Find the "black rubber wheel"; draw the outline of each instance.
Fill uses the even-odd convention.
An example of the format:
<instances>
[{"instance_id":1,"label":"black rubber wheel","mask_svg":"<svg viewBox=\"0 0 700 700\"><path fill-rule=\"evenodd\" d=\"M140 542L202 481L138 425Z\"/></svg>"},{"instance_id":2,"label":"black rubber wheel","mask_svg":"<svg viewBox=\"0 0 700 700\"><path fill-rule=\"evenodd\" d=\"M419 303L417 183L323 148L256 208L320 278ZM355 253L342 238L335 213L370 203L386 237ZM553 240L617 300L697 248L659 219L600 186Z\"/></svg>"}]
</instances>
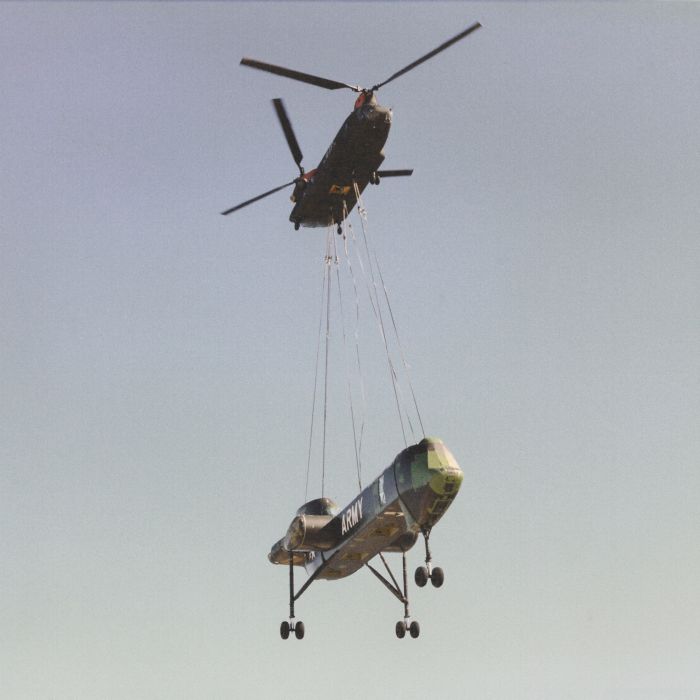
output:
<instances>
[{"instance_id":1,"label":"black rubber wheel","mask_svg":"<svg viewBox=\"0 0 700 700\"><path fill-rule=\"evenodd\" d=\"M404 638L406 633L406 624L403 620L396 623L395 629L396 635L399 639Z\"/></svg>"},{"instance_id":2,"label":"black rubber wheel","mask_svg":"<svg viewBox=\"0 0 700 700\"><path fill-rule=\"evenodd\" d=\"M432 585L437 588L442 586L444 582L444 573L443 569L439 567L435 567L432 571L431 578Z\"/></svg>"},{"instance_id":3,"label":"black rubber wheel","mask_svg":"<svg viewBox=\"0 0 700 700\"><path fill-rule=\"evenodd\" d=\"M296 622L294 630L296 638L300 640L304 638L305 632L305 627L303 622L300 621Z\"/></svg>"},{"instance_id":4,"label":"black rubber wheel","mask_svg":"<svg viewBox=\"0 0 700 700\"><path fill-rule=\"evenodd\" d=\"M289 638L290 632L290 625L288 621L283 621L280 626L280 632L281 638L285 640Z\"/></svg>"},{"instance_id":5,"label":"black rubber wheel","mask_svg":"<svg viewBox=\"0 0 700 700\"><path fill-rule=\"evenodd\" d=\"M411 637L414 638L418 638L420 633L420 626L418 622L417 621L413 621L410 625L409 629Z\"/></svg>"},{"instance_id":6,"label":"black rubber wheel","mask_svg":"<svg viewBox=\"0 0 700 700\"><path fill-rule=\"evenodd\" d=\"M298 231L300 227L300 223L299 222L295 222L294 225L295 230L297 230Z\"/></svg>"},{"instance_id":7,"label":"black rubber wheel","mask_svg":"<svg viewBox=\"0 0 700 700\"><path fill-rule=\"evenodd\" d=\"M427 568L428 567L422 566L415 569L414 579L417 586L422 588L427 584L429 576Z\"/></svg>"}]
</instances>

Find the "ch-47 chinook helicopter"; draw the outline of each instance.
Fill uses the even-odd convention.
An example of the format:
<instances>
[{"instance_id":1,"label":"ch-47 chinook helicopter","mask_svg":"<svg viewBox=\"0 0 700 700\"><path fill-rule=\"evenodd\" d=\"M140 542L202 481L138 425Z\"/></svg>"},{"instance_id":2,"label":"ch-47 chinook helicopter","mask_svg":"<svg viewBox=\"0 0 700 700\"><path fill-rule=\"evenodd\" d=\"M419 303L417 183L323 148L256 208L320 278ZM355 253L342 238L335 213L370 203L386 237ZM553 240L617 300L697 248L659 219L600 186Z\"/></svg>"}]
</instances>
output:
<instances>
[{"instance_id":1,"label":"ch-47 chinook helicopter","mask_svg":"<svg viewBox=\"0 0 700 700\"><path fill-rule=\"evenodd\" d=\"M284 538L274 544L268 556L270 562L289 566L289 620L281 622L280 635L286 640L292 631L298 640L304 637L305 629L303 621L295 621L295 602L316 579L334 580L347 576L366 566L404 606L404 618L396 623L395 631L398 638L405 637L407 630L414 639L421 633L418 621L410 621L406 553L415 543L420 533L425 539L425 566L417 567L414 577L416 584L422 588L430 580L434 587L441 587L444 581L444 571L439 567L432 567L429 537L432 529L456 497L463 479L463 473L453 456L440 440L426 437L417 444L404 449L387 468L344 509L340 511L330 498L317 498L300 507ZM383 555L387 552L402 553L403 577L402 586L397 582ZM309 576L301 588L295 592L294 566L303 566ZM390 580L369 563L377 554L383 562Z\"/></svg>"},{"instance_id":2,"label":"ch-47 chinook helicopter","mask_svg":"<svg viewBox=\"0 0 700 700\"><path fill-rule=\"evenodd\" d=\"M479 28L481 24L477 22L415 61L369 89L332 80L247 58L241 60L242 65L332 90L346 88L358 93L353 112L348 116L316 169L306 172L301 164L303 156L281 98L272 101L294 160L299 170L299 176L291 181L226 210L222 214L227 215L292 185L296 186L290 199L295 203L289 218L297 231L300 226L323 227L336 224L340 234L342 222L355 205L358 196L369 183L377 185L382 177L409 176L413 170L379 170L385 157L382 150L389 133L392 117L391 110L378 104L375 94L380 88L426 61Z\"/></svg>"}]
</instances>

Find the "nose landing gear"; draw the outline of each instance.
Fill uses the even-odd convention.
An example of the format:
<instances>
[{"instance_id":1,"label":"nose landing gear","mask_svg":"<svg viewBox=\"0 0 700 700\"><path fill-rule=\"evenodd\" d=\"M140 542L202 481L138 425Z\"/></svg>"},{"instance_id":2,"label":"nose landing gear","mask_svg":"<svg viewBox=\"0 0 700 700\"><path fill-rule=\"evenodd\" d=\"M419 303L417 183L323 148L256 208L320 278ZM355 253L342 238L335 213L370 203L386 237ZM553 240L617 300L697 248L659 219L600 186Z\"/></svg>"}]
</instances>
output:
<instances>
[{"instance_id":1,"label":"nose landing gear","mask_svg":"<svg viewBox=\"0 0 700 700\"><path fill-rule=\"evenodd\" d=\"M432 567L431 562L432 558L429 546L429 540L430 530L428 529L423 531L426 553L425 566L418 567L415 571L414 578L416 585L421 588L425 586L429 579L435 588L441 587L444 582L444 572L442 568L438 567Z\"/></svg>"}]
</instances>

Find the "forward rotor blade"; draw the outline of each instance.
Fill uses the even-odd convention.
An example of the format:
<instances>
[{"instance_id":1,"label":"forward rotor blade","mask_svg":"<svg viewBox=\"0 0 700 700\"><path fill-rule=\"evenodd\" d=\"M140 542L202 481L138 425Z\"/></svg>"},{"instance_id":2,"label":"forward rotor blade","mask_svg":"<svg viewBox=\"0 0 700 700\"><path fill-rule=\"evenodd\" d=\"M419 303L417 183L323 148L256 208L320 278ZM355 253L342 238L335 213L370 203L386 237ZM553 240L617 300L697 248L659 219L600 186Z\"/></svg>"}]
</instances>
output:
<instances>
[{"instance_id":1,"label":"forward rotor blade","mask_svg":"<svg viewBox=\"0 0 700 700\"><path fill-rule=\"evenodd\" d=\"M413 174L413 169L404 169L402 170L383 170L377 171L377 175L383 178L388 177L409 176Z\"/></svg>"},{"instance_id":2,"label":"forward rotor blade","mask_svg":"<svg viewBox=\"0 0 700 700\"><path fill-rule=\"evenodd\" d=\"M279 97L272 100L272 101L282 128L289 147L295 162L303 175L303 169L301 163L303 156L295 135L290 121L285 109L283 102Z\"/></svg>"},{"instance_id":3,"label":"forward rotor blade","mask_svg":"<svg viewBox=\"0 0 700 700\"><path fill-rule=\"evenodd\" d=\"M296 180L297 179L275 188L262 194L255 197L233 207L223 212L222 211L222 215L227 215L236 211L246 206L264 198L289 186L295 184Z\"/></svg>"},{"instance_id":4,"label":"forward rotor blade","mask_svg":"<svg viewBox=\"0 0 700 700\"><path fill-rule=\"evenodd\" d=\"M257 69L310 84L327 89L334 90L342 88L347 88L360 93L361 88L344 83L327 79L309 74L274 65L248 58L243 58L240 63L242 65Z\"/></svg>"},{"instance_id":5,"label":"forward rotor blade","mask_svg":"<svg viewBox=\"0 0 700 700\"><path fill-rule=\"evenodd\" d=\"M373 87L373 90L377 90L390 82L406 73L467 36L468 35L482 26L479 22L477 22L459 34L445 42L433 50L397 72L381 83Z\"/></svg>"}]
</instances>

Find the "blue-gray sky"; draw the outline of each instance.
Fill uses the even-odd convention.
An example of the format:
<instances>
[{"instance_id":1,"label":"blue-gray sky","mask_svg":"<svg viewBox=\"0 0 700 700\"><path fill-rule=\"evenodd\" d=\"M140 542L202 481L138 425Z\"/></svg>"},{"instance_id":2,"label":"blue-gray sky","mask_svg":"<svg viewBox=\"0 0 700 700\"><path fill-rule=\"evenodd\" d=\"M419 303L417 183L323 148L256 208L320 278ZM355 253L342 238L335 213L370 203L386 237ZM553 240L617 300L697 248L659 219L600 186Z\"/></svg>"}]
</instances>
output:
<instances>
[{"instance_id":1,"label":"blue-gray sky","mask_svg":"<svg viewBox=\"0 0 700 700\"><path fill-rule=\"evenodd\" d=\"M700 128L700 7L694 3L128 3L0 3L0 211L0 696L11 698L307 697L311 691L334 697L652 699L695 698L700 692L700 506L700 321ZM447 570L444 589L414 591L413 614L423 625L420 640L395 640L393 628L402 608L366 571L341 582L314 584L297 605L309 631L304 642L279 640L278 625L287 613L287 572L265 560L303 498L324 239L323 230L292 231L285 192L226 218L224 208L291 179L296 173L269 100L284 97L309 169L317 163L353 104L353 94L319 89L239 67L243 55L353 83L373 85L478 19L485 28L379 92L380 101L395 110L385 166L415 168L414 176L367 189L365 203L427 432L444 438L465 471L464 489L433 535L434 558ZM403 446L380 352L366 363L366 385L379 396L368 408L364 479L372 480ZM327 492L343 503L354 494L354 462L340 418L331 423ZM344 396L332 395L338 416Z\"/></svg>"}]
</instances>

